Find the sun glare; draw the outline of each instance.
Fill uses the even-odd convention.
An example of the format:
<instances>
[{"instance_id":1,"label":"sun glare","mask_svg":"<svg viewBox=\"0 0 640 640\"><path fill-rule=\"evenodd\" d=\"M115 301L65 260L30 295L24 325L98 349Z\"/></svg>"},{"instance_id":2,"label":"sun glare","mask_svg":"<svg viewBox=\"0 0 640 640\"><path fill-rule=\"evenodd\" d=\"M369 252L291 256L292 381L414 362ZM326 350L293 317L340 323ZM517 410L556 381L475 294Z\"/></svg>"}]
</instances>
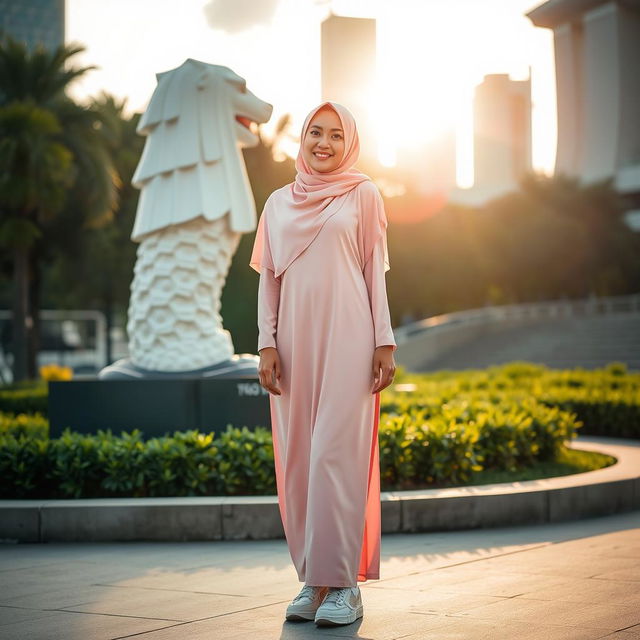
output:
<instances>
[{"instance_id":1,"label":"sun glare","mask_svg":"<svg viewBox=\"0 0 640 640\"><path fill-rule=\"evenodd\" d=\"M463 6L448 2L415 3L399 0L391 6L386 2L379 7L380 17L377 28L377 66L375 115L378 140L378 159L385 167L395 166L404 151L415 158L415 151L426 154L442 152L437 141L455 130L456 182L459 187L467 188L473 185L473 101L474 89L488 73L509 73L514 80L524 79L529 73L530 55L533 51L539 57L551 46L545 40L548 35L535 30L524 16L515 25L511 12L496 11L501 5L491 0L483 7L470 3ZM544 164L547 155L551 157L555 140L546 126L544 139L533 140L534 166ZM550 103L551 88L532 97L534 125L536 121L536 102ZM412 20L407 20L404 8L411 4ZM505 48L513 52L511 58L505 57ZM552 69L552 61L544 60L548 67ZM538 86L534 80L534 92Z\"/></svg>"},{"instance_id":2,"label":"sun glare","mask_svg":"<svg viewBox=\"0 0 640 640\"><path fill-rule=\"evenodd\" d=\"M391 11L378 25L377 38L378 55L377 66L377 123L379 159L384 166L392 166L398 152L424 149L427 154L430 146L437 148L434 142L450 131L465 130L465 83L471 82L467 59L468 53L457 46L448 29L425 28L426 20L399 23L402 17L398 12ZM408 65L406 55L406 50L412 50L413 54Z\"/></svg>"}]
</instances>

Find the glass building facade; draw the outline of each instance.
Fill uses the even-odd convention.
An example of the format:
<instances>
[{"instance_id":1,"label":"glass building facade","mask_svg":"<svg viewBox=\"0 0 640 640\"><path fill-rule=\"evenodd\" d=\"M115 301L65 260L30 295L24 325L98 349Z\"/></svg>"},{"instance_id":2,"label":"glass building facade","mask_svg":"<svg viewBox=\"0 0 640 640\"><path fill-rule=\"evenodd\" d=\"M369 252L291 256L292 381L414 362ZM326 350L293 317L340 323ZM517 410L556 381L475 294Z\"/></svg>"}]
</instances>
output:
<instances>
[{"instance_id":1,"label":"glass building facade","mask_svg":"<svg viewBox=\"0 0 640 640\"><path fill-rule=\"evenodd\" d=\"M26 44L31 51L40 43L48 49L53 49L65 43L65 0L0 0L0 31Z\"/></svg>"}]
</instances>

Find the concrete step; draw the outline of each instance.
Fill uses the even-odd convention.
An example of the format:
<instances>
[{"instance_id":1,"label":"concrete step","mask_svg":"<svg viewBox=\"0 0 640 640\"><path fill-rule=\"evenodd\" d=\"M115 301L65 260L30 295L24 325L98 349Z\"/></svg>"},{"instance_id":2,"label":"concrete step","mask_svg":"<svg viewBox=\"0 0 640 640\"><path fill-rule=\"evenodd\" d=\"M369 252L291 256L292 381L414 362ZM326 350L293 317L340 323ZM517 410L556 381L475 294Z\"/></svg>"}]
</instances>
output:
<instances>
[{"instance_id":1,"label":"concrete step","mask_svg":"<svg viewBox=\"0 0 640 640\"><path fill-rule=\"evenodd\" d=\"M554 368L600 368L615 360L626 363L629 369L640 370L640 313L620 313L606 316L555 318L532 321L524 325L504 328L496 327L475 340L456 346L436 360L424 365L420 370L431 371L442 369L458 369L479 368L519 360L541 363Z\"/></svg>"}]
</instances>

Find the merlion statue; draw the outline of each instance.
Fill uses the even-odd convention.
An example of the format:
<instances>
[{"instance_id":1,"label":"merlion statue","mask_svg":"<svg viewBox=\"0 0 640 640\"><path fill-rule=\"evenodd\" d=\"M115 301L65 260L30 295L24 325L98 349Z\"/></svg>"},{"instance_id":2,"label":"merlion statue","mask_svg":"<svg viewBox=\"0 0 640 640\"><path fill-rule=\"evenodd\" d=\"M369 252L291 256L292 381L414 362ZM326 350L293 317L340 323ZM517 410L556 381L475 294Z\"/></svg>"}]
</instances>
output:
<instances>
[{"instance_id":1,"label":"merlion statue","mask_svg":"<svg viewBox=\"0 0 640 640\"><path fill-rule=\"evenodd\" d=\"M220 312L220 298L230 264L242 234L255 231L257 218L255 205L240 148L254 146L260 141L251 128L251 123L264 123L270 118L273 107L247 90L245 80L226 67L187 59L180 67L157 74L157 86L136 130L148 138L131 183L141 190L131 239L139 244L131 289L127 326L130 358L118 361L99 372L99 378L114 378L174 375L182 372L214 374L257 370L255 359L236 357L230 333L223 328Z\"/></svg>"}]
</instances>

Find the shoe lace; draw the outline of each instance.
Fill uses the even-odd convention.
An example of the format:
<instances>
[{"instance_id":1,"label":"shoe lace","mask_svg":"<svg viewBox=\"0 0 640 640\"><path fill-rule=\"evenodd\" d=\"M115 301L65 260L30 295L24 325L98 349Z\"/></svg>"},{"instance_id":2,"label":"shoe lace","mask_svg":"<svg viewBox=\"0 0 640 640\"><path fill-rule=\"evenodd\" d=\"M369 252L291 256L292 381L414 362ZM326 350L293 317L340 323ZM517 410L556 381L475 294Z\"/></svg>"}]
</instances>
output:
<instances>
[{"instance_id":1,"label":"shoe lace","mask_svg":"<svg viewBox=\"0 0 640 640\"><path fill-rule=\"evenodd\" d=\"M338 605L344 604L347 593L350 591L350 587L345 587L341 588L331 588L327 596L325 597L324 602L330 601L334 602Z\"/></svg>"},{"instance_id":2,"label":"shoe lace","mask_svg":"<svg viewBox=\"0 0 640 640\"><path fill-rule=\"evenodd\" d=\"M302 589L301 591L296 598L296 600L300 599L306 596L306 597L313 598L315 590L319 588L314 586L309 585L305 585Z\"/></svg>"}]
</instances>

